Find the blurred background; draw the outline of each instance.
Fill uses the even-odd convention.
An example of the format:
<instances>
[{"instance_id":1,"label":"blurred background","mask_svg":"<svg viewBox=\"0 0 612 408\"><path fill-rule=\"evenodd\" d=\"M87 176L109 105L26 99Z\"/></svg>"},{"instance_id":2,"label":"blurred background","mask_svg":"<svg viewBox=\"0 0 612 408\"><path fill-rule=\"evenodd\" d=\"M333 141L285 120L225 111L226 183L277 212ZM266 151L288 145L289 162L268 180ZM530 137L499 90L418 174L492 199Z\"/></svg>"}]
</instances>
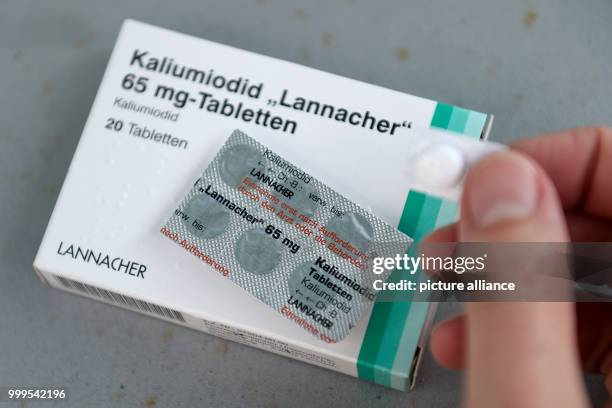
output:
<instances>
[{"instance_id":1,"label":"blurred background","mask_svg":"<svg viewBox=\"0 0 612 408\"><path fill-rule=\"evenodd\" d=\"M123 19L132 18L200 37L424 97L494 114L491 140L508 142L515 138L582 125L611 123L612 89L612 1L544 0L391 1L185 0L163 1L1 0L0 9L0 203L0 385L61 385L69 390L68 407L144 406L259 406L263 407L374 406L396 407L457 406L460 397L461 374L440 369L426 352L415 391L403 393L129 312L47 288L37 280L31 266ZM600 377L586 378L593 402L603 402L606 396ZM461 310L459 305L442 304L438 320Z\"/></svg>"}]
</instances>

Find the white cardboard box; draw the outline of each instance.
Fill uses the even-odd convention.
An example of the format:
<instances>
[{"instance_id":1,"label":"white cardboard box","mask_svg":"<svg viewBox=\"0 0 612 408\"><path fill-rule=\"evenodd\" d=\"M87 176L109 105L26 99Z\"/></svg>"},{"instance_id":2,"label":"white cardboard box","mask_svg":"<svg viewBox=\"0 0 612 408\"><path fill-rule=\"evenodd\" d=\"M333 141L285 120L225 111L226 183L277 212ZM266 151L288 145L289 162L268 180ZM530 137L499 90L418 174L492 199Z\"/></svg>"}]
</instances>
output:
<instances>
[{"instance_id":1,"label":"white cardboard box","mask_svg":"<svg viewBox=\"0 0 612 408\"><path fill-rule=\"evenodd\" d=\"M124 23L33 266L42 280L49 285L181 324L189 327L405 391L414 379L430 309L423 303L377 304L344 341L327 345L307 333L162 236L158 231L172 210L234 128L240 128L365 207L417 240L435 227L453 220L457 204L411 191L398 175L379 163L396 163L409 145L402 137L417 129L437 127L477 138L486 138L491 119L488 115L424 99L133 21ZM394 157L381 157L376 141L398 140ZM357 158L366 169L378 169L360 178L358 189L350 171Z\"/></svg>"}]
</instances>

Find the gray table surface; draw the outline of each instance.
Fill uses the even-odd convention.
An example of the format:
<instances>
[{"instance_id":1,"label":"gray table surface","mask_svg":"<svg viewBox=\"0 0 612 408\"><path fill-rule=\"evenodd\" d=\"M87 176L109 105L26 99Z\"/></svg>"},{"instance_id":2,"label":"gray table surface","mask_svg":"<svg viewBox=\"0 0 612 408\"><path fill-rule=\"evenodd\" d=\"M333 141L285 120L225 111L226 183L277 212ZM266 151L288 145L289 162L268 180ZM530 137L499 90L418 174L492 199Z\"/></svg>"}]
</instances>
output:
<instances>
[{"instance_id":1,"label":"gray table surface","mask_svg":"<svg viewBox=\"0 0 612 408\"><path fill-rule=\"evenodd\" d=\"M213 40L407 92L495 114L492 138L506 142L516 137L592 123L610 123L612 100L612 3L608 0L563 0L377 1L197 0L152 1L4 0L0 1L0 252L0 385L64 385L70 392L69 407L129 406L266 406L396 406L413 407L458 405L462 375L439 368L427 353L415 391L405 394L305 364L47 288L40 283L32 271L31 264L63 180L122 20L130 17ZM586 379L593 399L600 402L606 397L599 378ZM444 305L437 319L458 311L458 305Z\"/></svg>"}]
</instances>

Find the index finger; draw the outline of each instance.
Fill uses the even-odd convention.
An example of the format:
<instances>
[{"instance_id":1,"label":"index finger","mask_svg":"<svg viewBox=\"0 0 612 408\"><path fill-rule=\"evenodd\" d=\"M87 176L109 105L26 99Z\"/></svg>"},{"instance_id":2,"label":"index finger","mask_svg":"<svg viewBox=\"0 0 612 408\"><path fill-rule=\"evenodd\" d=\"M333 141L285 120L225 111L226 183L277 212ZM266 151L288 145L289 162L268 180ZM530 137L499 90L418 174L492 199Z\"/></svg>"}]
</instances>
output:
<instances>
[{"instance_id":1,"label":"index finger","mask_svg":"<svg viewBox=\"0 0 612 408\"><path fill-rule=\"evenodd\" d=\"M561 201L565 210L583 210L592 215L612 219L612 129L605 127L586 127L567 131L547 134L534 138L521 140L511 144L512 148L529 156L537 162L549 176L557 189Z\"/></svg>"}]
</instances>

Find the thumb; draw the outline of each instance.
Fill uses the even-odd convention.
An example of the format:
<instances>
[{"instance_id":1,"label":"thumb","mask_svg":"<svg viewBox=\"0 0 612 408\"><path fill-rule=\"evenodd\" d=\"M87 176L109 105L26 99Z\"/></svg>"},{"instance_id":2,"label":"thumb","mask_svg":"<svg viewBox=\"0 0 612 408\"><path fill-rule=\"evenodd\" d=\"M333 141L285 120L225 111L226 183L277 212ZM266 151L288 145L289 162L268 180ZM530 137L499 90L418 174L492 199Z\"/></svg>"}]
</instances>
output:
<instances>
[{"instance_id":1,"label":"thumb","mask_svg":"<svg viewBox=\"0 0 612 408\"><path fill-rule=\"evenodd\" d=\"M572 303L518 302L475 302L466 304L467 318L467 406L539 406L572 407L587 406L586 394L582 383L575 334L574 308ZM537 242L568 241L568 234L560 203L552 183L539 167L524 156L509 152L494 155L479 163L468 175L465 186L458 232L459 240L465 242Z\"/></svg>"}]
</instances>

